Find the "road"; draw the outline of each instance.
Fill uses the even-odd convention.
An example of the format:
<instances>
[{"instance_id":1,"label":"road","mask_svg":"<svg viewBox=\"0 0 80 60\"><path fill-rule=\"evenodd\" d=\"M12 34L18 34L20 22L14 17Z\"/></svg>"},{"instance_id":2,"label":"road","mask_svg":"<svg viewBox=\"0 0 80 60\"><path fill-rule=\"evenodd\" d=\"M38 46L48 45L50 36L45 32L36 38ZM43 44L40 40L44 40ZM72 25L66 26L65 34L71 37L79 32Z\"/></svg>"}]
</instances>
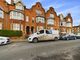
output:
<instances>
[{"instance_id":1,"label":"road","mask_svg":"<svg viewBox=\"0 0 80 60\"><path fill-rule=\"evenodd\" d=\"M24 42L12 43L8 45L2 46L0 46L0 60L52 60L50 59L54 57L49 57L54 54L58 54L61 53L61 54L65 51L69 51L69 52L73 50L71 49L77 49L75 48L80 47L80 40L72 40L68 41L50 41L46 42L32 43ZM56 60L63 60L59 57L61 59L53 59Z\"/></svg>"}]
</instances>

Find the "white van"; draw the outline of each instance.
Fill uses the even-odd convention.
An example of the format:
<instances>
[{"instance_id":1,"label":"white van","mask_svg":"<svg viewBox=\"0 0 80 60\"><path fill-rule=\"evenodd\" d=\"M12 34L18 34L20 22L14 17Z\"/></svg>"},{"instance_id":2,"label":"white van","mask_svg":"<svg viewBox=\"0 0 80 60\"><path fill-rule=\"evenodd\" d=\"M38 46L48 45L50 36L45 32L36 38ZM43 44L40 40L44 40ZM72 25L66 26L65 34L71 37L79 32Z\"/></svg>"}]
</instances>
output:
<instances>
[{"instance_id":1,"label":"white van","mask_svg":"<svg viewBox=\"0 0 80 60\"><path fill-rule=\"evenodd\" d=\"M42 40L58 40L59 38L59 32L57 31L52 30L48 30L44 29L45 30L40 30L40 31L30 35L28 38L28 42L34 42L35 43Z\"/></svg>"}]
</instances>

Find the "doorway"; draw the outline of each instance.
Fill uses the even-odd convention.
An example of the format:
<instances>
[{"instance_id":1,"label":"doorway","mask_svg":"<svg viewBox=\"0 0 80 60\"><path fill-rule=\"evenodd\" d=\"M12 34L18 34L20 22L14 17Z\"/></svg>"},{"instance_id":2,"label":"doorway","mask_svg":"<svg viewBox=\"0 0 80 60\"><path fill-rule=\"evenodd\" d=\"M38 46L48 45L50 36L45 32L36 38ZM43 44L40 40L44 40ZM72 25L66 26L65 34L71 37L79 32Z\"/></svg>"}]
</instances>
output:
<instances>
[{"instance_id":1,"label":"doorway","mask_svg":"<svg viewBox=\"0 0 80 60\"><path fill-rule=\"evenodd\" d=\"M26 28L26 33L29 34L30 34L30 27L28 25Z\"/></svg>"},{"instance_id":2,"label":"doorway","mask_svg":"<svg viewBox=\"0 0 80 60\"><path fill-rule=\"evenodd\" d=\"M32 25L31 29L31 33L34 33L34 27Z\"/></svg>"}]
</instances>

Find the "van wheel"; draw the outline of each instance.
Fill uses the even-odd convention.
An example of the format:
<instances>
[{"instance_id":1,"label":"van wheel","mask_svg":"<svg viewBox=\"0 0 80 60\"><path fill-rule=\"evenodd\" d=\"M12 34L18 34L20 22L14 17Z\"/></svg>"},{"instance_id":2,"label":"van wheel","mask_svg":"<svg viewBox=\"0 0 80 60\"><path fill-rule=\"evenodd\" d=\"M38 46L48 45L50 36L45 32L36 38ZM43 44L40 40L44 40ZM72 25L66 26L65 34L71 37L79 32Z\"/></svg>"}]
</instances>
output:
<instances>
[{"instance_id":1,"label":"van wheel","mask_svg":"<svg viewBox=\"0 0 80 60\"><path fill-rule=\"evenodd\" d=\"M36 39L35 37L33 40L34 43L37 43L38 41L37 37Z\"/></svg>"},{"instance_id":2,"label":"van wheel","mask_svg":"<svg viewBox=\"0 0 80 60\"><path fill-rule=\"evenodd\" d=\"M56 41L59 39L56 37L53 39Z\"/></svg>"}]
</instances>

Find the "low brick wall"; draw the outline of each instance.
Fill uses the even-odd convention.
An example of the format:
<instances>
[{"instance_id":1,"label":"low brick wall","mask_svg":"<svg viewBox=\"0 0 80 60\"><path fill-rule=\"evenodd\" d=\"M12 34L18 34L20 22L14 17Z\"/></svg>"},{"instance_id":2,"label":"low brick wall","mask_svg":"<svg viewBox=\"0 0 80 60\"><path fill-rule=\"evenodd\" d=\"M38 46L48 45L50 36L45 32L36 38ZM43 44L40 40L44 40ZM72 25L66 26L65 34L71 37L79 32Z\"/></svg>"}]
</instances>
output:
<instances>
[{"instance_id":1,"label":"low brick wall","mask_svg":"<svg viewBox=\"0 0 80 60\"><path fill-rule=\"evenodd\" d=\"M27 41L27 38L21 37L10 37L12 43L13 42L23 42Z\"/></svg>"}]
</instances>

